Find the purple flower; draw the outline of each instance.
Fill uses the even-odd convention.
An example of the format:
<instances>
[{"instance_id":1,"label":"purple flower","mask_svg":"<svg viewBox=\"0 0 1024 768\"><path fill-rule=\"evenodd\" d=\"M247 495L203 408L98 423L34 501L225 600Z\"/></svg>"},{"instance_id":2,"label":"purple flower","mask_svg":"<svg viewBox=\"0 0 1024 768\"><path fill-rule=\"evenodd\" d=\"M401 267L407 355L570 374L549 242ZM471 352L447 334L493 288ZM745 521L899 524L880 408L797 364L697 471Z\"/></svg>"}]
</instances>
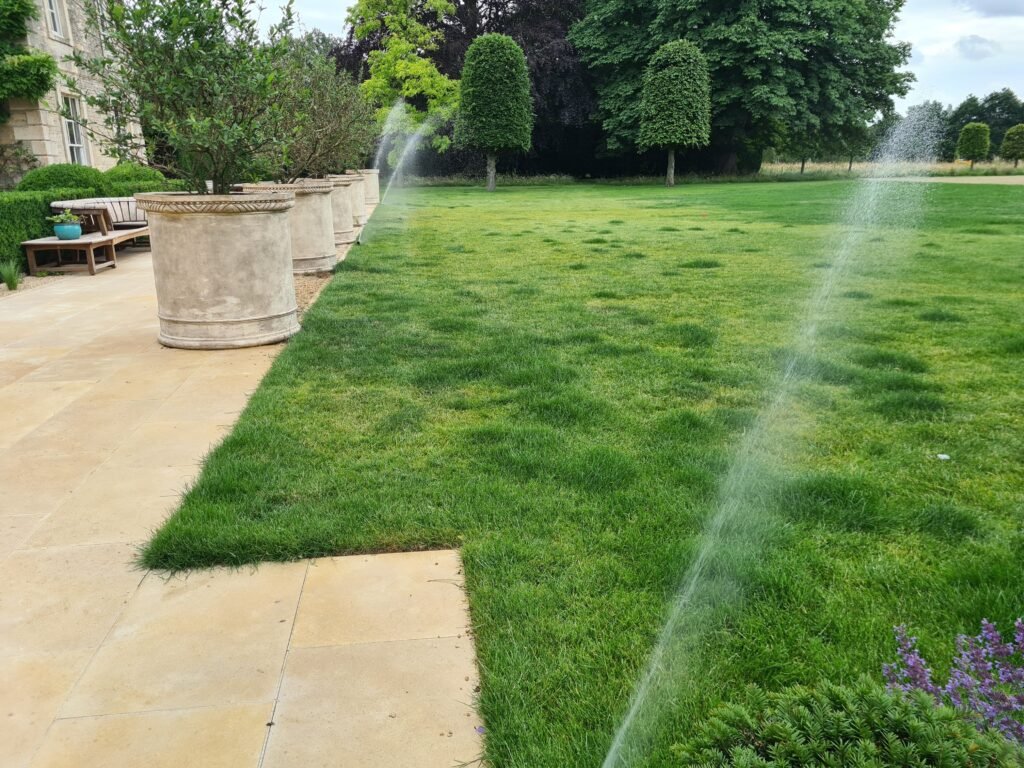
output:
<instances>
[{"instance_id":1,"label":"purple flower","mask_svg":"<svg viewBox=\"0 0 1024 768\"><path fill-rule=\"evenodd\" d=\"M1005 642L995 624L986 619L981 622L981 633L976 637L961 636L957 638L957 650L946 686L938 687L933 681L933 673L917 649L917 638L910 636L905 626L894 628L899 657L896 663L884 665L883 672L891 690L904 692L921 691L928 693L940 704L949 704L967 713L980 729L988 727L997 729L1010 740L1024 745L1024 619L1016 620L1014 642Z\"/></svg>"}]
</instances>

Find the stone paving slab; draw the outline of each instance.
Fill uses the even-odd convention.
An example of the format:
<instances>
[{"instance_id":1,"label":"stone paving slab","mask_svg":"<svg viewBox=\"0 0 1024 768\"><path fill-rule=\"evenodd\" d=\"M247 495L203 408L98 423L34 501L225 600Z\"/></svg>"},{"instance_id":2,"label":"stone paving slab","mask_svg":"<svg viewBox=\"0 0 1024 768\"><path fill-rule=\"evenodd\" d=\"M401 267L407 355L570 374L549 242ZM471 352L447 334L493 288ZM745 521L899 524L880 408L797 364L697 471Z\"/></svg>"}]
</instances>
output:
<instances>
[{"instance_id":1,"label":"stone paving slab","mask_svg":"<svg viewBox=\"0 0 1024 768\"><path fill-rule=\"evenodd\" d=\"M162 522L199 472L204 455L229 431L281 348L201 352L165 349L156 344L156 308L149 254L136 251L119 258L117 270L64 277L0 302L0 395L9 411L0 439L0 654L0 763L4 768L104 766L239 768L406 766L446 768L476 763L482 750L475 704L478 681L458 552L435 552L339 558L168 576L137 569L137 549Z\"/></svg>"}]
</instances>

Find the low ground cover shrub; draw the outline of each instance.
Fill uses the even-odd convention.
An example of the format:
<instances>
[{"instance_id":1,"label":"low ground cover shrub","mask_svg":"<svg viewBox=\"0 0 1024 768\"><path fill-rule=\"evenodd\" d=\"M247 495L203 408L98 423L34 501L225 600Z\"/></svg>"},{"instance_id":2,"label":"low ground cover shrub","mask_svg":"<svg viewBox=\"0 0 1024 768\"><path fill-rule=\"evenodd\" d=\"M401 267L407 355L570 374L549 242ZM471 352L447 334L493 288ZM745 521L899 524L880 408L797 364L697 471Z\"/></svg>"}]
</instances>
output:
<instances>
[{"instance_id":1,"label":"low ground cover shrub","mask_svg":"<svg viewBox=\"0 0 1024 768\"><path fill-rule=\"evenodd\" d=\"M674 748L684 766L748 768L762 767L831 766L846 768L863 768L944 766L950 768L1007 768L1024 766L1024 753L993 730L978 731L957 710L935 704L927 694L916 692L909 695L885 690L866 678L851 687L827 683L815 688L797 686L772 694L752 686L743 700L719 708L700 728L691 740Z\"/></svg>"},{"instance_id":2,"label":"low ground cover shrub","mask_svg":"<svg viewBox=\"0 0 1024 768\"><path fill-rule=\"evenodd\" d=\"M15 190L23 192L50 190L62 188L90 188L102 191L106 183L103 173L92 167L73 164L54 164L30 170L22 179Z\"/></svg>"},{"instance_id":3,"label":"low ground cover shrub","mask_svg":"<svg viewBox=\"0 0 1024 768\"><path fill-rule=\"evenodd\" d=\"M1017 619L1013 639L1005 641L994 623L983 620L980 634L976 637L958 636L957 651L947 683L941 687L934 682L934 673L917 649L917 639L909 635L906 627L897 627L895 631L898 645L898 661L883 668L891 690L907 692L923 692L940 704L948 704L960 710L980 728L992 728L1024 747L1024 619Z\"/></svg>"}]
</instances>

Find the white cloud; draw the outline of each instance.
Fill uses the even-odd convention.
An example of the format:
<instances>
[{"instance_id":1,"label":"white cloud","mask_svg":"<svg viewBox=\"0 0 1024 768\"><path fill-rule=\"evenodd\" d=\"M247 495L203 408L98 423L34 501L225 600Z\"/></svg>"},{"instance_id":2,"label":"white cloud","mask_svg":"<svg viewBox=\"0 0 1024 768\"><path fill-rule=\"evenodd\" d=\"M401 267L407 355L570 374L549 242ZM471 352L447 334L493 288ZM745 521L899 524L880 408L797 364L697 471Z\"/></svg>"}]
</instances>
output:
<instances>
[{"instance_id":1,"label":"white cloud","mask_svg":"<svg viewBox=\"0 0 1024 768\"><path fill-rule=\"evenodd\" d=\"M973 10L983 16L999 17L1002 16L1024 16L1024 0L959 0L959 4L968 9Z\"/></svg>"},{"instance_id":2,"label":"white cloud","mask_svg":"<svg viewBox=\"0 0 1024 768\"><path fill-rule=\"evenodd\" d=\"M1001 45L995 41L976 35L970 35L960 38L956 43L956 49L963 58L974 61L979 61L993 56L997 54L1001 51Z\"/></svg>"},{"instance_id":3,"label":"white cloud","mask_svg":"<svg viewBox=\"0 0 1024 768\"><path fill-rule=\"evenodd\" d=\"M955 106L972 93L979 97L1007 86L1024 98L1024 16L1001 16L984 15L974 6L983 5L990 8L1001 6L1024 7L1024 0L907 0L895 30L895 39L912 43L914 54L907 68L918 78L909 95L897 103L899 109L931 99ZM991 44L987 46L975 44L975 38Z\"/></svg>"}]
</instances>

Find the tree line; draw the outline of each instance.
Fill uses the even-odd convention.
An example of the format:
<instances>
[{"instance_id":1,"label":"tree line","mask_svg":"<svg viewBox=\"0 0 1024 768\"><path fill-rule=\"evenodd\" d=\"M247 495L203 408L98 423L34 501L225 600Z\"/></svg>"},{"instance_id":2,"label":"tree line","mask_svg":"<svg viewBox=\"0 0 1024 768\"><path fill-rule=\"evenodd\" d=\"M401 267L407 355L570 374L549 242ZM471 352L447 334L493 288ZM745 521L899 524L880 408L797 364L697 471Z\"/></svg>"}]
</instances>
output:
<instances>
[{"instance_id":1,"label":"tree line","mask_svg":"<svg viewBox=\"0 0 1024 768\"><path fill-rule=\"evenodd\" d=\"M772 147L817 155L858 150L869 140L869 125L876 115L893 113L893 97L906 95L913 77L902 69L909 59L910 45L893 39L893 25L904 0L869 0L856 4L810 0L765 0L756 5L738 0L418 0L358 0L349 15L349 32L331 51L340 66L362 81L378 81L369 89L379 96L400 95L423 114L443 107L438 92L458 93L442 84L459 80L470 43L485 32L510 35L524 51L528 65L535 119L531 152L517 159L517 171L582 175L649 172L661 165L660 153L647 152L641 138L644 74L653 56L667 43L685 39L696 46L705 58L710 79L711 125L708 146L684 151L685 167L704 172L750 172L758 170L764 151ZM428 159L434 172L460 171L470 159L464 150L457 148ZM451 129L442 129L434 147L450 149Z\"/></svg>"}]
</instances>

